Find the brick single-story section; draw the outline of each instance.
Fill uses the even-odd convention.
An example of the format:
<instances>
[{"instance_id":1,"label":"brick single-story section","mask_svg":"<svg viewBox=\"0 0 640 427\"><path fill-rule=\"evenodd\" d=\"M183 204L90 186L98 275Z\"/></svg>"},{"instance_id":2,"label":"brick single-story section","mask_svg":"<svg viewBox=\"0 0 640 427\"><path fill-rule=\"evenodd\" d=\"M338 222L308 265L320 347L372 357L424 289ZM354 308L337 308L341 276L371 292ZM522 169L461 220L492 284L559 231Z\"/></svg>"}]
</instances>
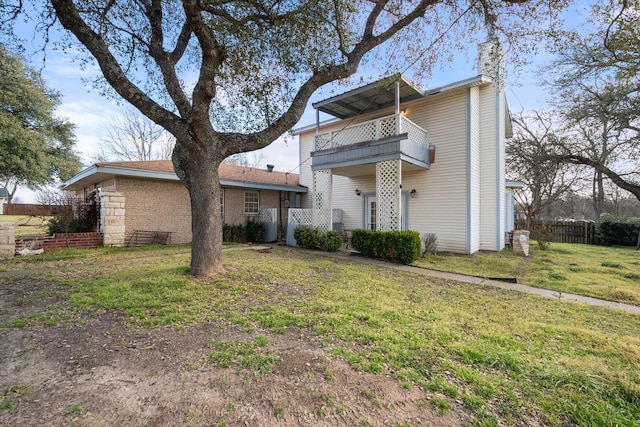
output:
<instances>
[{"instance_id":1,"label":"brick single-story section","mask_svg":"<svg viewBox=\"0 0 640 427\"><path fill-rule=\"evenodd\" d=\"M191 241L191 218L189 194L175 173L171 160L155 160L151 161L113 162L97 163L84 170L63 185L63 189L83 198L93 191L98 191L102 199L101 230L105 235L105 244L121 244L131 237L135 230L171 232L170 243L186 243ZM245 224L248 218L258 219L260 211L266 209L277 209L277 237L286 236L288 207L299 207L301 195L307 192L307 188L299 185L298 174L275 171L270 164L267 170L222 163L219 168L220 183L223 190L221 205L223 220L226 224Z\"/></svg>"}]
</instances>

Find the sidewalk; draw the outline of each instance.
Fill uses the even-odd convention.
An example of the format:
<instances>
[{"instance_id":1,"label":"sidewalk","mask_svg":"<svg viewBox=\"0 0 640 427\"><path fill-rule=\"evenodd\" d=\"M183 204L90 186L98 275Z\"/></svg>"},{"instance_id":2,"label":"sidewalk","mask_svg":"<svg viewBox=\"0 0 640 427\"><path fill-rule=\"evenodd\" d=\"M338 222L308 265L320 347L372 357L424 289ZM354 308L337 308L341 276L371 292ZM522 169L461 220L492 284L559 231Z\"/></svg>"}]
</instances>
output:
<instances>
[{"instance_id":1,"label":"sidewalk","mask_svg":"<svg viewBox=\"0 0 640 427\"><path fill-rule=\"evenodd\" d=\"M499 288L531 294L550 299L582 303L595 306L606 307L625 311L640 314L640 306L608 301L574 294L564 293L560 293L556 291L533 287L525 285L510 283L494 280L490 280L478 277L427 269L427 268L396 264L379 260L372 259L360 256L353 256L348 252L343 250L334 253L315 251L313 253L321 254L325 256L339 258L351 261L381 266L401 271L449 280L472 284L492 286Z\"/></svg>"}]
</instances>

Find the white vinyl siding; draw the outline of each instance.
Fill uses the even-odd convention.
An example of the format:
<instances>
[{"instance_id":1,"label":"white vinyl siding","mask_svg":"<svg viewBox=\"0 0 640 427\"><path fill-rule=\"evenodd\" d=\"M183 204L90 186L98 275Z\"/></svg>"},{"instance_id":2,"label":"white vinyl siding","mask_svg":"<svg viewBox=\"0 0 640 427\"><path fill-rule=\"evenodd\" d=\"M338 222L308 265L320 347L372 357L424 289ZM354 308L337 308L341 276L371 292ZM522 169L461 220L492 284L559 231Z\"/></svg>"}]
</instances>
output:
<instances>
[{"instance_id":1,"label":"white vinyl siding","mask_svg":"<svg viewBox=\"0 0 640 427\"><path fill-rule=\"evenodd\" d=\"M479 231L480 229L480 117L479 88L475 87L469 89L469 117L470 121L469 125L468 158L469 162L468 169L469 201L468 212L469 234L468 239L469 243L468 252L473 253L477 252L480 247Z\"/></svg>"},{"instance_id":2,"label":"white vinyl siding","mask_svg":"<svg viewBox=\"0 0 640 427\"><path fill-rule=\"evenodd\" d=\"M458 252L466 252L467 207L466 176L467 139L466 124L466 90L462 89L426 98L410 104L407 109L409 113L408 118L428 131L430 143L436 146L435 160L430 169L411 173L406 173L403 177L403 189L407 190L416 189L418 196L409 200L409 229L416 230L421 233L434 233L437 237L440 249Z\"/></svg>"},{"instance_id":3,"label":"white vinyl siding","mask_svg":"<svg viewBox=\"0 0 640 427\"><path fill-rule=\"evenodd\" d=\"M437 236L439 249L453 252L472 253L482 250L496 250L502 247L498 237L504 226L504 142L496 139L496 93L494 84L485 84L474 87L455 89L402 104L402 108L408 110L407 118L428 131L430 143L436 147L435 160L429 169L408 170L403 167L402 180L402 192L408 194L413 188L417 195L403 200L403 209L408 206L408 228L423 233L433 233ZM342 222L345 229L350 230L364 226L366 196L376 194L375 169L373 163L369 171L364 168L347 170L355 176L346 177L337 174L342 171L334 171L332 185L332 207L342 209ZM309 187L309 191L301 207L311 208L313 185L310 154L314 149L315 129L309 129L300 135L300 183ZM393 113L393 107L360 117L352 123L369 120ZM340 122L322 128L321 132L339 129L345 122ZM502 192L497 188L502 181Z\"/></svg>"},{"instance_id":4,"label":"white vinyl siding","mask_svg":"<svg viewBox=\"0 0 640 427\"><path fill-rule=\"evenodd\" d=\"M500 149L496 136L496 97L495 84L480 88L480 107L481 117L480 136L481 140L480 155L481 168L488 173L482 173L480 179L480 250L496 250L499 244L496 240L504 214L503 210L496 211L496 206L504 206L504 172L500 173L500 169L504 170L504 164L498 164L498 158ZM498 191L497 184L500 178L502 182L502 194Z\"/></svg>"}]
</instances>

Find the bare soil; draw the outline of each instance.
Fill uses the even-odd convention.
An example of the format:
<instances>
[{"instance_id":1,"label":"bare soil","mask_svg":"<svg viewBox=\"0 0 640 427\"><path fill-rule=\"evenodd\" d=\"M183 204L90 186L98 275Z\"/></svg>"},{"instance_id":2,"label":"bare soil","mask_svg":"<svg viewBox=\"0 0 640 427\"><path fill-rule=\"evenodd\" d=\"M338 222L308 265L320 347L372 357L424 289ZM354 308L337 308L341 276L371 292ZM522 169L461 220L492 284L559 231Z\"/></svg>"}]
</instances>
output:
<instances>
[{"instance_id":1,"label":"bare soil","mask_svg":"<svg viewBox=\"0 0 640 427\"><path fill-rule=\"evenodd\" d=\"M7 426L291 426L453 426L465 424L464 412L456 408L445 415L439 415L428 394L416 387L405 388L394 378L355 371L344 361L331 357L319 339L310 331L290 328L283 335L262 331L247 333L236 326L213 323L194 325L181 328L142 328L129 325L126 317L116 312L77 313L68 308L66 289L54 283L28 277L0 278L0 325L22 314L36 315L45 313L53 307L73 314L66 325L25 327L0 329L0 402L4 402L0 414L0 425ZM222 369L209 359L215 341L254 341L257 335L268 336L269 342L266 348L280 358L271 372L261 374L252 369L233 365Z\"/></svg>"}]
</instances>

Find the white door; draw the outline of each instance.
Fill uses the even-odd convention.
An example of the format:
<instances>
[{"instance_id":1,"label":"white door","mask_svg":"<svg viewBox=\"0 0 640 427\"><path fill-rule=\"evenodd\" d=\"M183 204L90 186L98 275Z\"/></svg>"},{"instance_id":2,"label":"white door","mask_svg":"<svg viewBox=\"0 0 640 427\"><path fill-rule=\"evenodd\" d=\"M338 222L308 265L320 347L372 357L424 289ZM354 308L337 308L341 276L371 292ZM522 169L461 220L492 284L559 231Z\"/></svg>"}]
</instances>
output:
<instances>
[{"instance_id":1,"label":"white door","mask_svg":"<svg viewBox=\"0 0 640 427\"><path fill-rule=\"evenodd\" d=\"M366 201L365 224L365 228L372 230L376 230L377 226L377 204L375 196L368 196Z\"/></svg>"}]
</instances>

